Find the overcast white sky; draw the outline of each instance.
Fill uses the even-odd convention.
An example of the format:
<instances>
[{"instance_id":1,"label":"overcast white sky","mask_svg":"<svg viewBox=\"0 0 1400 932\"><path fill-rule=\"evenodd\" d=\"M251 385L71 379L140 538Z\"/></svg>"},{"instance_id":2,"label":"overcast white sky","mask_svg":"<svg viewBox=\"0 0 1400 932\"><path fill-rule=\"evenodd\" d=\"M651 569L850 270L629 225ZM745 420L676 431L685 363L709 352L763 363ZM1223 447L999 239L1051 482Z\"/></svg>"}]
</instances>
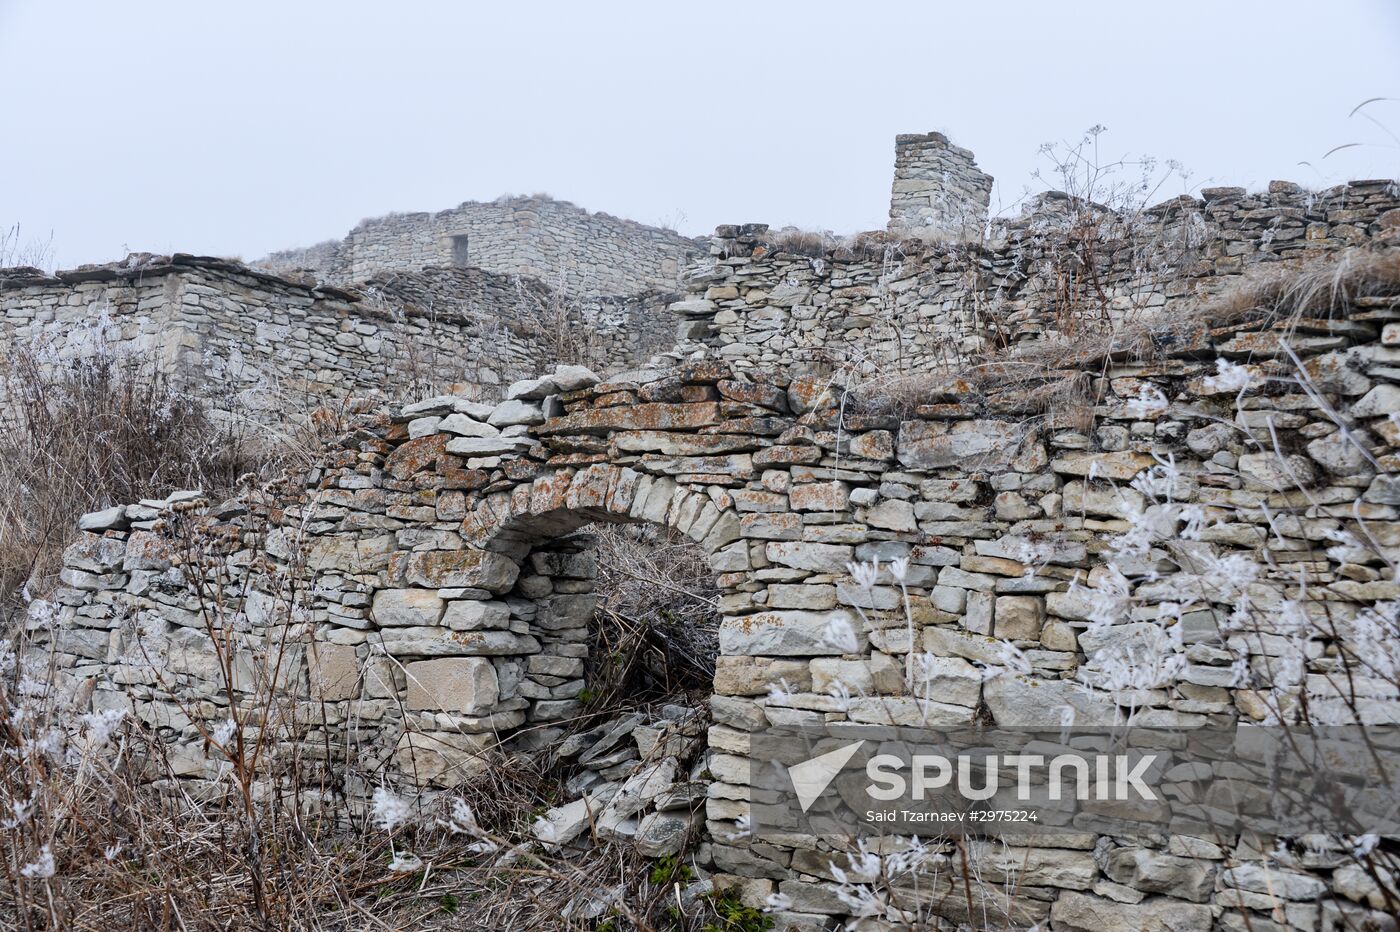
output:
<instances>
[{"instance_id":1,"label":"overcast white sky","mask_svg":"<svg viewBox=\"0 0 1400 932\"><path fill-rule=\"evenodd\" d=\"M412 2L408 0L182 0L0 0L0 84L7 99L0 139L0 223L53 239L57 265L110 260L130 250L185 251L255 258L273 249L340 237L360 219L395 210L434 210L505 193L547 192L586 207L701 234L720 223L758 221L848 232L884 226L895 134L940 129L974 150L1006 202L1017 198L1037 163L1037 145L1106 124L1105 150L1180 159L1194 172L1192 183L1263 185L1273 177L1313 184L1400 174L1400 143L1349 110L1368 97L1400 97L1400 4L1395 0L1080 2L744 2ZM1364 110L1400 136L1400 102L1380 102ZM1321 158L1331 148L1351 141L1373 144Z\"/></svg>"}]
</instances>

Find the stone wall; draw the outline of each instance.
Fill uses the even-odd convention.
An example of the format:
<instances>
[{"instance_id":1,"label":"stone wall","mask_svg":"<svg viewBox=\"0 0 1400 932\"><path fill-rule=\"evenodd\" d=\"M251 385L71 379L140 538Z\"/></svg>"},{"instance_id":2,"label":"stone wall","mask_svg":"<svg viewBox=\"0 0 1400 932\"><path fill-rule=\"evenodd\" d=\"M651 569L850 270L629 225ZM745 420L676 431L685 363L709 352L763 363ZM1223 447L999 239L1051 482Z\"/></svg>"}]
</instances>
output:
<instances>
[{"instance_id":1,"label":"stone wall","mask_svg":"<svg viewBox=\"0 0 1400 932\"><path fill-rule=\"evenodd\" d=\"M95 709L125 709L168 741L179 774L212 781L220 767L202 740L230 711L274 690L287 746L316 749L348 798L361 800L379 779L436 793L482 774L495 754L565 745L578 755L612 755L624 730L640 745L669 733L660 722L565 742L568 720L582 712L596 569L587 524L644 521L686 533L710 556L722 619L705 759L687 772L627 753L599 766L535 832L544 845L569 846L585 824L656 855L702 823L709 835L695 862L752 906L776 905L779 928L827 929L853 909L836 869L852 853L819 833L748 834L758 761L750 743L767 728L800 725L1037 725L1139 723L1170 729L1335 711L1344 683L1363 722L1400 724L1400 689L1374 666L1400 668L1400 426L1400 304L1394 260L1400 205L1394 182L1356 182L1315 194L1281 182L1260 195L1223 187L1154 207L1122 237L1084 243L1082 221L1122 222L1053 194L979 244L869 236L806 255L783 250L762 225L722 227L679 302L658 291L574 300L606 280L630 291L667 282L685 242L595 230L623 222L534 198L368 222L343 242L277 260L363 283L350 291L211 259L150 257L53 276L0 274L6 341L48 340L66 355L93 353L95 341L154 353L195 391L275 421L317 399L454 381L462 391L363 415L310 472L221 503L189 492L85 515L49 612L35 611L31 635L55 659L63 694ZM1264 851L1249 838L1100 832L1092 828L937 847L939 856L966 856L977 888L947 872L921 892L919 921L1082 929L1390 928L1374 885L1336 842L1314 839ZM1252 269L1282 268L1342 247L1384 272L1320 291L1303 313L1184 314ZM928 160L954 152L933 136L902 141L901 170L919 189L890 217L946 218ZM533 278L433 263L481 263L564 276L561 290ZM564 356L607 359L605 379L572 365L526 380ZM915 395L885 396L886 376L930 372ZM681 366L620 371L659 352ZM674 734L689 744L695 719L678 715ZM1110 329L1143 337L1131 345L1096 338ZM217 664L216 638L230 645L232 664Z\"/></svg>"},{"instance_id":2,"label":"stone wall","mask_svg":"<svg viewBox=\"0 0 1400 932\"><path fill-rule=\"evenodd\" d=\"M926 134L902 134L896 137L896 151L888 229L898 236L959 241L982 239L987 222L993 178L979 170L972 151L953 145L942 133L933 132Z\"/></svg>"},{"instance_id":3,"label":"stone wall","mask_svg":"<svg viewBox=\"0 0 1400 932\"><path fill-rule=\"evenodd\" d=\"M675 288L682 268L703 249L696 242L664 228L649 226L603 213L592 213L567 202L540 196L503 198L488 203L470 202L436 213L394 214L361 222L341 243L273 253L258 264L279 271L314 269L324 281L340 284L356 282L387 272L420 269L431 266L471 266L498 273L531 276L571 295L616 294Z\"/></svg>"},{"instance_id":4,"label":"stone wall","mask_svg":"<svg viewBox=\"0 0 1400 932\"><path fill-rule=\"evenodd\" d=\"M708 259L689 274L687 298L672 309L692 323L683 334L743 370L795 366L800 371L829 372L842 367L879 376L960 368L983 356L1005 356L1070 342L1083 331L1171 320L1177 311L1234 283L1241 272L1300 261L1330 250L1373 242L1394 242L1400 234L1400 188L1390 181L1360 181L1315 193L1278 181L1266 193L1248 194L1241 188L1206 189L1200 198L1179 198L1156 207L1123 231L1120 240L1076 245L1078 219L1068 212L1064 199L1047 196L1026 216L1000 223L992 240L982 245L950 245L887 237L864 237L811 254L787 253L763 224L718 227Z\"/></svg>"},{"instance_id":5,"label":"stone wall","mask_svg":"<svg viewBox=\"0 0 1400 932\"><path fill-rule=\"evenodd\" d=\"M637 366L672 347L676 319L666 311L668 296L652 292L577 300L564 298L536 280L469 269L430 269L371 277L354 292L276 276L234 262L180 255L172 257L136 256L127 262L50 275L0 271L0 346L47 344L64 357L96 353L100 343L113 353L153 354L185 390L209 400L217 410L275 423L354 395L406 398L454 383L481 397L498 398L505 385L560 359L576 356L610 372Z\"/></svg>"},{"instance_id":6,"label":"stone wall","mask_svg":"<svg viewBox=\"0 0 1400 932\"><path fill-rule=\"evenodd\" d=\"M1177 198L1112 228L1123 236L1085 246L1079 239L1085 206L1047 194L1025 216L998 222L991 241L949 244L891 235L871 235L806 254L789 251L761 225L720 227L707 255L686 273L684 300L668 301L665 290L634 290L674 278L673 261L689 257L690 240L546 199L512 199L442 212L388 217L361 225L343 244L323 244L281 265L314 264L318 276L278 275L218 260L150 257L57 275L0 273L0 297L6 317L0 339L25 339L46 332L76 354L93 330L82 324L108 308L107 340L120 345L155 346L203 395L243 406L261 420L304 410L308 398L468 382L495 398L504 384L561 360L587 363L607 375L651 361L716 356L741 370L789 368L797 374L842 372L846 381L940 371L1072 343L1086 331L1169 320L1177 310L1261 267L1280 266L1341 247L1393 241L1400 229L1400 197L1393 182L1362 181L1315 193L1278 181L1258 195L1236 188L1206 189L1200 198ZM566 282L567 289L589 291L611 274L628 295L571 297L537 278L423 263L452 261L450 231L461 228L472 242L496 243L501 268L548 270L551 255L592 278ZM958 155L933 135L900 138L897 187L925 171L928 158ZM317 279L362 279L356 291L317 286ZM483 254L469 247L467 261L477 266Z\"/></svg>"},{"instance_id":7,"label":"stone wall","mask_svg":"<svg viewBox=\"0 0 1400 932\"><path fill-rule=\"evenodd\" d=\"M505 382L492 380L485 396L496 398L506 383L559 362L585 364L606 375L641 366L672 351L680 319L667 308L677 299L676 293L653 290L614 295L600 294L577 297L564 294L535 279L517 275L501 275L472 268L432 267L408 272L386 272L363 281L356 291L365 303L392 314L441 321L470 319L493 332L504 334L506 351L515 341L530 346L534 363L527 366L513 365ZM461 360L472 354L489 361L503 353L489 342L462 346L454 355Z\"/></svg>"},{"instance_id":8,"label":"stone wall","mask_svg":"<svg viewBox=\"0 0 1400 932\"><path fill-rule=\"evenodd\" d=\"M1250 319L1204 337L1188 329L1154 356L1065 359L1067 378L1091 372L1082 401L1051 410L1017 384L979 396L954 379L902 417L879 413L879 399L844 400L816 382L708 361L601 382L574 368L514 385L498 407L446 396L366 419L299 487L212 508L177 498L90 515L68 556L51 643L66 687L101 708L123 707L169 736L194 777L208 772L190 715L220 716L231 696L209 673L210 637L195 609L179 528L227 542L225 590L269 590L236 615L252 684L266 679L270 643L295 643L278 680L293 694L329 703L307 740L345 757L345 774L389 766L402 781L442 788L480 772L498 736L531 721L533 743L558 738L557 724L579 711L593 568L580 527L596 521L652 522L677 529L705 547L718 578L722 623L709 738L704 868L756 906L780 892L779 928L823 929L848 911L832 866L845 856L824 837L796 834L748 839L752 735L773 724L1062 724L1064 708L1104 725L1131 713L1164 727L1266 719L1270 695L1326 704L1342 678L1360 677L1369 721L1400 721L1395 688L1359 672L1338 630L1392 612L1400 593L1391 569L1400 558L1399 300L1374 296L1300 320ZM1323 847L1286 859L1243 838L1095 835L1092 831L1031 836L965 848L979 888L967 891L946 871L923 892L924 915L971 923L1048 923L1051 929L1263 929L1388 925L1341 849ZM1265 634L1234 629L1239 595L1201 566L1238 567L1241 560L1262 569L1242 586L1269 617L1331 618L1331 626ZM1104 679L1121 654L1147 645L1173 658L1166 680L1125 688ZM587 791L612 837L632 837L639 828L621 775ZM1127 535L1194 522L1180 547L1149 541L1133 560L1108 565ZM868 588L852 579L850 562L901 559L908 601L885 569ZM1283 640L1303 638L1301 675L1284 680L1276 667ZM300 578L301 603L279 615L276 594ZM259 513L273 530L254 534Z\"/></svg>"}]
</instances>

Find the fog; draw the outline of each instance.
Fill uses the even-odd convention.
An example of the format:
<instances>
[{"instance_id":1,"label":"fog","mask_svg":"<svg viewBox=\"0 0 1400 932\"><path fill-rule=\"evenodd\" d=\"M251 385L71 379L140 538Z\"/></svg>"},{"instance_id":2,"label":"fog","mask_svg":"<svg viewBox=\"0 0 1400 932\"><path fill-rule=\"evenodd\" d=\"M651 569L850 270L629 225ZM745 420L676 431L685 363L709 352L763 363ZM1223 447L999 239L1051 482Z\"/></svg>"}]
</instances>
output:
<instances>
[{"instance_id":1,"label":"fog","mask_svg":"<svg viewBox=\"0 0 1400 932\"><path fill-rule=\"evenodd\" d=\"M52 261L62 267L117 258L129 250L184 251L255 258L271 250L340 237L360 219L393 211L434 210L509 193L543 192L598 210L703 235L721 223L757 221L847 232L884 226L895 134L939 129L976 152L981 166L999 179L993 202L1012 206L1044 161L1037 147L1103 123L1103 157L1145 154L1181 161L1192 173L1163 187L1162 197L1216 183L1261 187L1275 177L1319 187L1352 177L1400 175L1400 102L1380 100L1349 116L1368 97L1400 97L1400 6L1392 2L1089 2L661 4L657 3L402 3L336 2L132 3L0 0L0 79L10 96L0 161L0 225L52 243Z\"/></svg>"}]
</instances>

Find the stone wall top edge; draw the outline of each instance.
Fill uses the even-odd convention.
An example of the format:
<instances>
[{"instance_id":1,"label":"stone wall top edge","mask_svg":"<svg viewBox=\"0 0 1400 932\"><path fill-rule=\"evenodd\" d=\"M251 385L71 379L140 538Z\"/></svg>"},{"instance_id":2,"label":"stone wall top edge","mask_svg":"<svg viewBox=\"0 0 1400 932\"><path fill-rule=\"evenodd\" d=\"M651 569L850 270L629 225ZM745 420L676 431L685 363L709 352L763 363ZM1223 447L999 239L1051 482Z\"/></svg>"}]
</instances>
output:
<instances>
[{"instance_id":1,"label":"stone wall top edge","mask_svg":"<svg viewBox=\"0 0 1400 932\"><path fill-rule=\"evenodd\" d=\"M448 291L458 290L465 301L505 289L513 291L522 286L538 298L551 292L550 286L538 278L519 274L500 273L474 267L441 266L382 273L343 287L304 281L230 259L177 253L169 256L137 255L137 261L123 260L49 273L28 266L0 270L0 294L34 287L45 293L66 294L84 284L101 287L156 287L171 276L231 293L242 288L254 288L268 295L316 301L321 310L366 321L432 320L443 323L441 316L413 301L415 287L421 283L429 289L449 277ZM681 297L679 291L655 288L639 292L582 295L575 299L583 305L651 306L671 303ZM373 300L375 290L383 291L393 298L388 305Z\"/></svg>"},{"instance_id":2,"label":"stone wall top edge","mask_svg":"<svg viewBox=\"0 0 1400 932\"><path fill-rule=\"evenodd\" d=\"M169 255L134 254L126 259L103 264L85 265L48 274L32 268L0 269L0 291L35 286L67 286L89 282L123 282L136 283L173 274L184 274L194 271L208 271L247 276L275 289L291 293L320 295L352 302L359 300L359 296L351 291L328 285L309 285L238 260L181 253Z\"/></svg>"},{"instance_id":3,"label":"stone wall top edge","mask_svg":"<svg viewBox=\"0 0 1400 932\"><path fill-rule=\"evenodd\" d=\"M983 403L967 400L970 386L956 384L956 373L939 384L930 384L928 403L902 414L841 414L832 397L801 414L779 399L769 416L789 422L798 432L828 429L839 421L852 437L872 431L887 431L897 437L927 421L974 421L992 426L1046 421L1044 411L1028 412L1013 406L989 404L999 394L995 389L984 392ZM352 408L352 420L338 437L326 439L321 451L321 464L334 473L354 468L348 464L333 465L334 457L372 437L386 451L411 443L410 432L395 426L433 413L434 398L408 406L361 398ZM604 434L644 429L675 435L705 435L697 425L647 427L645 411L639 411L639 422L601 423L562 431L549 428L583 412L594 411L597 398L629 390L627 375L611 377L559 395L565 416L530 428L527 436L536 441L552 434ZM684 363L648 372L643 384L667 381L681 385L768 384L786 390L786 399L805 396L810 401L824 394L783 372L766 373L737 370L722 360ZM1223 357L1213 345L1191 353L1173 354L1164 362L1177 365L1149 372L1151 360L1131 362L1137 376L1189 381L1210 370L1212 360ZM304 484L309 479L290 469L270 485L236 494L230 500L268 494L277 488L296 493L328 485ZM810 433L805 437L796 435L759 440L758 448L788 444L810 446L816 442ZM1213 332L1222 342L1231 332L1258 328L1258 318L1233 321ZM560 468L572 467L536 450L524 450L510 455ZM1340 316L1347 317L1377 307L1373 297L1339 307ZM845 455L852 461L888 461L888 453L863 454L854 448ZM173 493L167 502L190 502L205 495L191 491ZM701 404L671 403L651 407L678 409L705 407ZM470 418L485 421L486 414L477 410ZM1386 304L1400 303L1400 295L1385 298ZM655 393L658 399L668 394L666 387ZM435 429L435 433L454 436L455 432ZM507 401L498 404L520 406L520 402ZM618 409L608 406L596 410L610 412ZM913 473L930 471L910 466ZM1014 387L1003 394L1016 394Z\"/></svg>"},{"instance_id":4,"label":"stone wall top edge","mask_svg":"<svg viewBox=\"0 0 1400 932\"><path fill-rule=\"evenodd\" d=\"M339 250L343 245L343 239L330 238L302 247L289 247L273 251L267 254L262 261L296 258L303 254L319 250Z\"/></svg>"},{"instance_id":5,"label":"stone wall top edge","mask_svg":"<svg viewBox=\"0 0 1400 932\"><path fill-rule=\"evenodd\" d=\"M1310 199L1320 201L1356 193L1379 193L1391 188L1390 194L1400 202L1400 179L1356 179L1321 189L1313 189L1297 183L1283 180L1272 180L1264 190L1251 191L1242 186L1223 186L1200 188L1198 195L1176 195L1144 208L1143 213L1162 214L1192 206L1202 209L1225 202L1255 200L1254 209L1293 207ZM774 230L769 224L757 222L718 224L710 240L727 240L742 236L754 236L763 242L763 237L790 227ZM1035 217L991 217L992 224L998 227L1019 228ZM1067 199L1068 195L1061 191L1049 190L1037 194L1039 199L1055 201ZM889 235L884 228L854 232L850 236L885 237ZM951 245L960 248L975 244L963 243L947 244L931 243L934 247Z\"/></svg>"},{"instance_id":6,"label":"stone wall top edge","mask_svg":"<svg viewBox=\"0 0 1400 932\"><path fill-rule=\"evenodd\" d=\"M584 219L596 219L617 224L630 229L662 234L702 245L703 237L688 237L674 230L615 215L604 211L591 211L571 201L543 195L510 195L487 201L467 200L453 207L436 211L398 212L363 219L349 231L354 233L394 223L449 219L464 211L499 208L543 207L575 214Z\"/></svg>"},{"instance_id":7,"label":"stone wall top edge","mask_svg":"<svg viewBox=\"0 0 1400 932\"><path fill-rule=\"evenodd\" d=\"M936 131L931 131L927 133L898 134L895 141L896 146L928 142L932 142L944 145L952 145L951 141L946 134Z\"/></svg>"}]
</instances>

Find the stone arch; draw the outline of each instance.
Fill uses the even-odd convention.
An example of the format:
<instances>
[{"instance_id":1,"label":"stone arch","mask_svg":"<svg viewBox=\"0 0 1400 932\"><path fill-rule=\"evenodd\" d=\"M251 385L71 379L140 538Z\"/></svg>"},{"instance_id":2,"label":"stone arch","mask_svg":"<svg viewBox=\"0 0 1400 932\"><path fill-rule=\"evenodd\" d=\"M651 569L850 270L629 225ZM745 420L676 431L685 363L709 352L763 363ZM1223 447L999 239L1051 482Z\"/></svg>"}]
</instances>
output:
<instances>
[{"instance_id":1,"label":"stone arch","mask_svg":"<svg viewBox=\"0 0 1400 932\"><path fill-rule=\"evenodd\" d=\"M671 529L695 542L705 552L722 593L733 592L742 582L749 559L733 503L699 485L608 464L594 464L583 468L552 471L483 499L463 521L464 535L483 555L483 566L505 556L514 565L513 585L496 604L529 651L514 657L502 654L497 666L520 663L519 682L531 703L525 714L526 721L551 721L576 711L570 701L582 687L581 631L594 610L592 584L597 572L586 544L572 533L594 523L649 524ZM531 688L531 672L539 672ZM552 682L566 676L564 684Z\"/></svg>"},{"instance_id":2,"label":"stone arch","mask_svg":"<svg viewBox=\"0 0 1400 932\"><path fill-rule=\"evenodd\" d=\"M554 470L483 499L463 520L462 534L485 550L519 556L520 546L543 535L554 536L565 534L593 521L648 522L669 527L688 536L712 555L741 539L739 519L730 497L709 494L702 483L679 482L669 476L640 472L629 467L600 463L577 469Z\"/></svg>"},{"instance_id":3,"label":"stone arch","mask_svg":"<svg viewBox=\"0 0 1400 932\"><path fill-rule=\"evenodd\" d=\"M427 789L448 789L486 768L501 737L513 735L555 697L521 691L527 673L552 689L575 678L567 650L544 651L542 612L582 621L591 604L556 597L585 595L586 572L562 538L593 521L649 523L674 529L703 547L722 591L720 645L713 703L729 729L710 769L725 796L707 805L707 818L723 832L743 816L744 752L738 726L759 727L758 697L773 676L799 677L810 655L833 653L817 644L829 613L819 606L767 598L757 572L776 561L781 576L841 572L852 547L804 542L802 510L838 515L848 503L841 483L822 480L825 437L796 421L783 384L736 376L723 364L699 363L602 385L575 368L511 387L511 398L496 407L447 396L371 415L333 444L303 486L282 486L259 511L269 523L266 552L249 549L251 515L243 506L194 509L210 536L230 542L226 563L240 579L266 563L304 583L304 650L279 680L295 700L310 698L317 718L308 734L334 748L350 798L364 798L368 783L392 775ZM177 628L193 624L178 572L152 585L152 573L174 568L148 560L143 545L166 509L185 507L173 499L87 516L85 544L71 555L62 629L54 639L64 662L90 676L89 660L107 661L123 621L113 604L128 601ZM96 695L104 702L131 702L144 719L171 712L150 694L125 688L140 671L113 659L100 672ZM196 727L183 720L169 730L170 741L192 748L188 773L204 773L216 763L198 750ZM197 698L217 695L220 687L203 669L190 668L175 685ZM254 636L263 640L281 621L262 611L248 614ZM549 593L520 589L541 574L554 576ZM205 638L181 639L183 655L201 654ZM849 527L823 527L822 541L849 535ZM865 442L860 448L888 458L888 443ZM743 874L735 854L725 868Z\"/></svg>"},{"instance_id":4,"label":"stone arch","mask_svg":"<svg viewBox=\"0 0 1400 932\"><path fill-rule=\"evenodd\" d=\"M440 561L409 555L405 579L413 588L379 590L375 605L422 599L437 616L441 634L461 648L446 656L416 659L403 664L405 704L411 716L396 747L397 768L421 781L446 785L471 772L481 751L519 726L559 721L580 713L588 624L594 611L593 580L596 574L590 552L572 532L592 523L647 523L671 529L692 540L706 552L722 593L735 591L745 580L749 551L732 498L713 487L605 463L552 469L480 498L467 512L459 531L466 545L462 551L446 551ZM432 584L463 583L427 589Z\"/></svg>"},{"instance_id":5,"label":"stone arch","mask_svg":"<svg viewBox=\"0 0 1400 932\"><path fill-rule=\"evenodd\" d=\"M979 400L963 379L928 384L929 401L902 415L835 414L830 395L704 362L597 383L572 371L515 385L499 407L440 397L372 418L332 447L304 488L278 490L260 510L312 537L308 562L296 563L288 537L264 553L249 549L251 500L197 509L187 493L85 515L48 617L33 620L66 678L63 691L98 709L127 708L170 741L183 778L207 775L211 764L186 713L225 714L197 607L161 538L169 513L195 513L234 588L265 562L314 577L305 619L315 664L277 682L310 687L330 713L318 738L366 745L405 774L442 786L528 716L529 701L503 706L495 658L537 654L531 617L512 618L511 594L539 546L591 520L654 520L700 539L736 597L725 605L712 714L707 812L714 865L759 902L771 891L792 899L796 926L817 929L848 910L834 889L833 853L818 836L752 828L753 773L764 768L752 739L763 729L794 724L897 726L995 724L1060 729L1067 708L1078 723L1109 724L1127 706L1163 727L1194 728L1221 717L1264 722L1270 713L1259 688L1241 686L1235 660L1258 672L1278 668L1274 641L1228 635L1232 600L1208 592L1201 609L1182 613L1181 592L1204 590L1195 554L1264 563L1276 553L1304 557L1319 603L1352 619L1394 602L1388 555L1319 546L1342 528L1390 548L1400 541L1397 478L1339 456L1333 420L1341 410L1394 466L1393 385L1362 375L1380 323L1395 317L1394 298L1374 296L1356 318L1309 321L1329 334L1297 343L1332 410L1306 416L1289 396L1261 393L1238 435L1217 433L1235 390L1213 386L1216 359L1239 359L1279 342L1251 318L1212 330L1210 352L1194 329L1163 335L1169 355L1155 361L1087 351L1064 361L1101 371L1092 438L1077 411L1044 410L1050 388L989 379ZM1090 846L1036 834L1017 852L979 844L966 853L981 877L1005 877L1020 889L1017 924L1119 928L1179 916L1181 928L1206 928L1263 877L1323 890L1329 882L1275 869L1248 839L1198 872L1177 855L1085 827ZM1223 516L1187 547L1152 547L1137 579L1106 572L1116 536L1173 514L1151 516L1142 490L1167 486L1181 503ZM429 675L415 679L424 707L403 711L406 684L371 673L389 661L372 651L399 640L415 663L468 659L448 682L474 703L450 712ZM1079 675L1101 673L1124 652L1152 642L1186 664L1155 689L1087 689ZM1295 696L1330 701L1341 648L1322 635ZM166 687L122 643L142 615L160 624ZM1246 442L1261 423L1278 434L1289 474L1310 476L1304 497L1279 483L1281 465ZM282 624L274 603L250 601L232 618L260 637ZM834 643L823 637L823 625L858 606L870 617ZM1104 627L1086 587L1112 594L1126 586L1115 623ZM971 901L957 894L933 904L941 918L974 923ZM854 586L851 562L885 560L887 575ZM1396 718L1388 691L1365 707L1382 722ZM1141 401L1148 390L1173 401L1145 416ZM1257 366L1278 380L1279 357ZM1162 476L1164 450L1180 482Z\"/></svg>"}]
</instances>

